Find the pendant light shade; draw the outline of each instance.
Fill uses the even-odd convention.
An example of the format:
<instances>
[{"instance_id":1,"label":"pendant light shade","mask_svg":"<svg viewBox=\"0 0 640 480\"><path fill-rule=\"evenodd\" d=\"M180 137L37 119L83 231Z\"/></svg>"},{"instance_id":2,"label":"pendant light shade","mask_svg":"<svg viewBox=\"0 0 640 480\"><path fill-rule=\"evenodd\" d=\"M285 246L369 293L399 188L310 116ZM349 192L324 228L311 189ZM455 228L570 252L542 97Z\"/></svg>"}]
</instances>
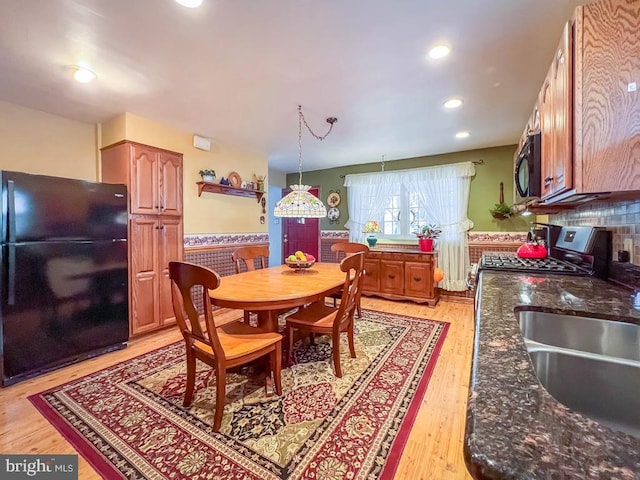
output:
<instances>
[{"instance_id":1,"label":"pendant light shade","mask_svg":"<svg viewBox=\"0 0 640 480\"><path fill-rule=\"evenodd\" d=\"M319 199L309 192L311 186L305 185L290 185L292 191L276 203L274 211L274 216L279 217L317 218L324 218L327 214L326 207Z\"/></svg>"},{"instance_id":2,"label":"pendant light shade","mask_svg":"<svg viewBox=\"0 0 640 480\"><path fill-rule=\"evenodd\" d=\"M325 120L331 125L326 134L322 136L316 135L308 125L302 113L302 108L299 104L298 109L299 124L298 139L298 162L299 184L290 186L292 191L276 203L274 210L274 217L316 218L322 218L327 216L327 210L321 200L309 192L312 186L302 185L302 126L303 122L311 134L318 140L323 140L330 133L337 118L331 116Z\"/></svg>"}]
</instances>

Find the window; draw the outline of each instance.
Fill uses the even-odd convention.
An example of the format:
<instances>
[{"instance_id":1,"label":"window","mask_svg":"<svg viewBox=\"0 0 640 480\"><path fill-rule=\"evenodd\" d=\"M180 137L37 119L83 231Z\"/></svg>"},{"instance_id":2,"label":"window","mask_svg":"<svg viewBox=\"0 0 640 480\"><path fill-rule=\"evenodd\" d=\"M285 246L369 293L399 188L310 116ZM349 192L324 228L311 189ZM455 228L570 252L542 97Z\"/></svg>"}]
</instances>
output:
<instances>
[{"instance_id":1,"label":"window","mask_svg":"<svg viewBox=\"0 0 640 480\"><path fill-rule=\"evenodd\" d=\"M428 223L435 223L433 216L430 216L428 210L420 206L420 196L416 192L411 190L405 186L400 186L396 192L390 192L385 201L385 207L382 219L376 219L381 226L384 236L389 237L405 237L412 236Z\"/></svg>"},{"instance_id":2,"label":"window","mask_svg":"<svg viewBox=\"0 0 640 480\"><path fill-rule=\"evenodd\" d=\"M470 161L454 164L377 173L346 175L344 185L347 189L349 220L344 224L349 230L349 239L353 242L365 242L363 228L367 221L376 220L383 230L379 236L388 239L410 239L424 224L436 223L443 231L438 241L438 264L445 273L445 277L439 284L441 288L453 291L466 291L466 281L469 259L467 231L474 225L467 217L470 181L476 170Z\"/></svg>"}]
</instances>

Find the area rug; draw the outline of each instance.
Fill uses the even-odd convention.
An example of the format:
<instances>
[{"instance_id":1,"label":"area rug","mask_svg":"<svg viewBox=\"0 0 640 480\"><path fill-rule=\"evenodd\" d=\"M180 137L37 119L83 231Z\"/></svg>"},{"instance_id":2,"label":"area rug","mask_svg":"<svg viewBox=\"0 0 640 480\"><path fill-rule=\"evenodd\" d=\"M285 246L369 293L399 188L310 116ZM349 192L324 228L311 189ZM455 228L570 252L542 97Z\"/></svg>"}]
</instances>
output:
<instances>
[{"instance_id":1,"label":"area rug","mask_svg":"<svg viewBox=\"0 0 640 480\"><path fill-rule=\"evenodd\" d=\"M152 479L314 479L318 480L357 479L389 479L393 477L448 329L447 323L365 310L362 318L356 321L356 358L350 357L345 334L341 345L343 378L336 378L332 371L330 337L316 337L315 346L304 340L296 343L294 363L282 371L283 396L267 395L263 376L250 367L228 374L223 422L219 433L211 430L215 397L215 376L208 366L199 363L193 404L188 409L182 406L186 373L183 342L178 342L30 397L32 403L100 474L107 478Z\"/></svg>"}]
</instances>

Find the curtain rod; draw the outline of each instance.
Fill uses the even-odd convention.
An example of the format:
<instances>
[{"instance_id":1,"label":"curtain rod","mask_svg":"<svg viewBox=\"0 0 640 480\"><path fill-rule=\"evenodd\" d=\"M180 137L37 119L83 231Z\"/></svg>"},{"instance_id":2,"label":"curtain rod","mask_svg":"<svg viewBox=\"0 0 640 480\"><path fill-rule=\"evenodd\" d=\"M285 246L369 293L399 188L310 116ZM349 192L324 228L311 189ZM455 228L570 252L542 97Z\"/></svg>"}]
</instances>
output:
<instances>
[{"instance_id":1,"label":"curtain rod","mask_svg":"<svg viewBox=\"0 0 640 480\"><path fill-rule=\"evenodd\" d=\"M475 165L484 165L484 163L485 163L483 159L477 159L479 160L474 160L470 163L472 163ZM340 176L339 174L339 178L343 179L345 178L345 174L341 174Z\"/></svg>"}]
</instances>

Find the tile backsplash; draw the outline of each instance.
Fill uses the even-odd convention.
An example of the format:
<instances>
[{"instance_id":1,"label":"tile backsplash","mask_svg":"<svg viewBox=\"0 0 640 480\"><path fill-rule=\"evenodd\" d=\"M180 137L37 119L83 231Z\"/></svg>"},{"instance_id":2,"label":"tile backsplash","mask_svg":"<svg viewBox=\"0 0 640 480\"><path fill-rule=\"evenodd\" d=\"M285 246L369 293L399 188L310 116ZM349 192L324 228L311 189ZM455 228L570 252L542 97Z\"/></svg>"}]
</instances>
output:
<instances>
[{"instance_id":1,"label":"tile backsplash","mask_svg":"<svg viewBox=\"0 0 640 480\"><path fill-rule=\"evenodd\" d=\"M576 208L575 210L558 213L549 216L549 223L553 224L575 226L585 225L605 227L612 232L612 243L613 260L617 260L618 251L624 250L625 240L631 240L633 247L629 253L631 262L636 265L640 265L640 199L631 201L611 202L596 202Z\"/></svg>"}]
</instances>

